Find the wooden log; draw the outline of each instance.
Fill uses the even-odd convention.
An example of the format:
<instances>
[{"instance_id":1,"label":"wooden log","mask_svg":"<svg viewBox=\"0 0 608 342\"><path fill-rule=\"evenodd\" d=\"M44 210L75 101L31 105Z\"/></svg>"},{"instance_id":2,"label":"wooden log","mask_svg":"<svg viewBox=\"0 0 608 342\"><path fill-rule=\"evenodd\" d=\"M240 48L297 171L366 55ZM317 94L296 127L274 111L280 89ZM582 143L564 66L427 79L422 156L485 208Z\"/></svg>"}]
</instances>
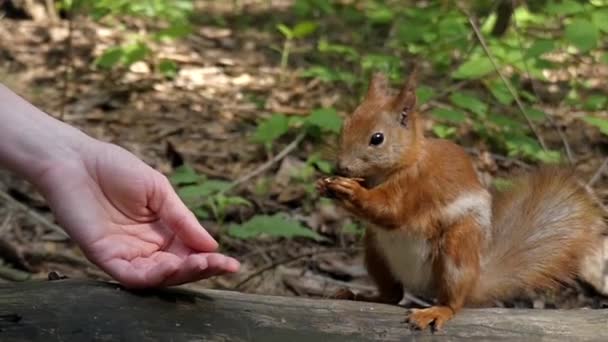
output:
<instances>
[{"instance_id":1,"label":"wooden log","mask_svg":"<svg viewBox=\"0 0 608 342\"><path fill-rule=\"evenodd\" d=\"M227 291L209 290L195 292L179 288L143 291L126 291L116 284L76 280L58 280L54 281L33 281L22 283L0 284L0 341L185 341L311 341L315 342L336 341L405 341L409 340L476 341L507 340L520 341L608 341L608 310L541 310L497 309L468 309L449 322L444 330L437 333L410 331L403 322L405 309L395 306L355 302L254 295Z\"/></svg>"}]
</instances>

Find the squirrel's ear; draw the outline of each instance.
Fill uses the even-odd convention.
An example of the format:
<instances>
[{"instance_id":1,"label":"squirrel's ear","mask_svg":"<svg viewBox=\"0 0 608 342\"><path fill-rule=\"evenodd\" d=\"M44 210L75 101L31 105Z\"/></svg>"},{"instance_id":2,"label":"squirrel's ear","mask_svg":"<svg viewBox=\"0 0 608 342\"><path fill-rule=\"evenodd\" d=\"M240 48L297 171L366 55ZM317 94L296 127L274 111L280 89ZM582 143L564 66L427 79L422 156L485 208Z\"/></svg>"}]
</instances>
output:
<instances>
[{"instance_id":1,"label":"squirrel's ear","mask_svg":"<svg viewBox=\"0 0 608 342\"><path fill-rule=\"evenodd\" d=\"M399 113L399 121L402 126L407 126L410 114L413 112L416 106L417 99L416 95L417 77L417 68L415 68L409 76L407 81L395 99L395 108Z\"/></svg>"},{"instance_id":2,"label":"squirrel's ear","mask_svg":"<svg viewBox=\"0 0 608 342\"><path fill-rule=\"evenodd\" d=\"M388 93L388 82L386 78L382 73L377 72L372 75L369 85L366 97L369 98L380 97L385 97Z\"/></svg>"}]
</instances>

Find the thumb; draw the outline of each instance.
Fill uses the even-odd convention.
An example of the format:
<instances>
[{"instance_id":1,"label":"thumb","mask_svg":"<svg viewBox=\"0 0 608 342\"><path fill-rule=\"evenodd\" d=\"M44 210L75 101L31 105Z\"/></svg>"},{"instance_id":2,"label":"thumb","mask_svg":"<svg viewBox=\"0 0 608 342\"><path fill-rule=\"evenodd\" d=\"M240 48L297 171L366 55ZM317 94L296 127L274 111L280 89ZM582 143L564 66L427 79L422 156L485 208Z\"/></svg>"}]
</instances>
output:
<instances>
[{"instance_id":1,"label":"thumb","mask_svg":"<svg viewBox=\"0 0 608 342\"><path fill-rule=\"evenodd\" d=\"M218 244L215 240L200 224L198 220L192 212L186 206L176 193L167 178L162 176L163 181L158 183L160 188L159 191L154 191L154 195L161 198L152 198L151 203L158 203L158 208L150 208L159 214L160 220L164 223L189 247L197 251L204 252L212 252L217 250Z\"/></svg>"}]
</instances>

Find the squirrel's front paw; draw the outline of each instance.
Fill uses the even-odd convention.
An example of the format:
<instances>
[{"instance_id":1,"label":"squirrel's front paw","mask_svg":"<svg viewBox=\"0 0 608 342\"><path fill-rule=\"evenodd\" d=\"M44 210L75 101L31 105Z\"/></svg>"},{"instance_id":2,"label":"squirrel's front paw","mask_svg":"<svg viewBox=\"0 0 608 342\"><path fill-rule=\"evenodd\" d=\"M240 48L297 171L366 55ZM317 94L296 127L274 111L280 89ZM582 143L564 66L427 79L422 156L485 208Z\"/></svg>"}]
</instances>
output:
<instances>
[{"instance_id":1,"label":"squirrel's front paw","mask_svg":"<svg viewBox=\"0 0 608 342\"><path fill-rule=\"evenodd\" d=\"M328 186L331 182L333 178L327 177L319 179L315 184L315 187L317 191L321 196L331 198L335 198L335 194L330 190Z\"/></svg>"},{"instance_id":2,"label":"squirrel's front paw","mask_svg":"<svg viewBox=\"0 0 608 342\"><path fill-rule=\"evenodd\" d=\"M323 180L325 184L324 185L327 190L327 193L336 197L343 200L352 201L358 197L358 196L364 188L360 184L358 179L339 177L333 178L327 178Z\"/></svg>"}]
</instances>

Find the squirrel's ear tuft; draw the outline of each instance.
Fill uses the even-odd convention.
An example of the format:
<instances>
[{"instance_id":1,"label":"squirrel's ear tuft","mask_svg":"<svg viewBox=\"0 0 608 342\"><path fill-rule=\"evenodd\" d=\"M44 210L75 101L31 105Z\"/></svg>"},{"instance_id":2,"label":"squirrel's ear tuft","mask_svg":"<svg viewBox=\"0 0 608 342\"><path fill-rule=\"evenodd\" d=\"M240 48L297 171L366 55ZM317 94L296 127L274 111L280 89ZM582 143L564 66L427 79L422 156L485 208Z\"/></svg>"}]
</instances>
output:
<instances>
[{"instance_id":1,"label":"squirrel's ear tuft","mask_svg":"<svg viewBox=\"0 0 608 342\"><path fill-rule=\"evenodd\" d=\"M377 72L372 75L369 85L366 97L369 98L373 98L384 97L388 95L388 83L387 79L384 74L380 73L381 72Z\"/></svg>"},{"instance_id":2,"label":"squirrel's ear tuft","mask_svg":"<svg viewBox=\"0 0 608 342\"><path fill-rule=\"evenodd\" d=\"M414 68L408 79L395 99L395 108L399 113L399 121L403 126L407 126L409 117L411 113L415 110L417 99L416 95L417 77L417 68Z\"/></svg>"}]
</instances>

